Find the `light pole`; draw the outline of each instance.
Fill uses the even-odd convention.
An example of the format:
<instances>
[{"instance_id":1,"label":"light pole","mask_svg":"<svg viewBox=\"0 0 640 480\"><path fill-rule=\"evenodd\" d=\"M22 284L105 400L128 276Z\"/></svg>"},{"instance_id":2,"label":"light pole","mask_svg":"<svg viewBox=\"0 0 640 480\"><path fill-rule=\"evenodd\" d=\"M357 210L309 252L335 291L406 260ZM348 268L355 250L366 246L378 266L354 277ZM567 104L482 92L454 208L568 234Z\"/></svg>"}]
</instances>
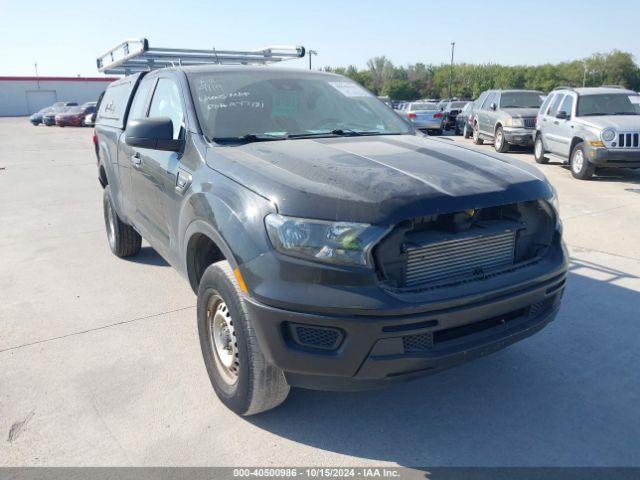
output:
<instances>
[{"instance_id":1,"label":"light pole","mask_svg":"<svg viewBox=\"0 0 640 480\"><path fill-rule=\"evenodd\" d=\"M316 55L317 57L317 51L310 49L309 51L308 49L309 63L309 70L313 69L312 68L312 55Z\"/></svg>"},{"instance_id":2,"label":"light pole","mask_svg":"<svg viewBox=\"0 0 640 480\"><path fill-rule=\"evenodd\" d=\"M582 87L584 88L586 85L587 69L587 65L586 61L583 61L583 78Z\"/></svg>"},{"instance_id":3,"label":"light pole","mask_svg":"<svg viewBox=\"0 0 640 480\"><path fill-rule=\"evenodd\" d=\"M453 70L454 54L455 42L451 42L451 61L450 68L449 89L449 97L451 100L452 96L452 82Z\"/></svg>"}]
</instances>

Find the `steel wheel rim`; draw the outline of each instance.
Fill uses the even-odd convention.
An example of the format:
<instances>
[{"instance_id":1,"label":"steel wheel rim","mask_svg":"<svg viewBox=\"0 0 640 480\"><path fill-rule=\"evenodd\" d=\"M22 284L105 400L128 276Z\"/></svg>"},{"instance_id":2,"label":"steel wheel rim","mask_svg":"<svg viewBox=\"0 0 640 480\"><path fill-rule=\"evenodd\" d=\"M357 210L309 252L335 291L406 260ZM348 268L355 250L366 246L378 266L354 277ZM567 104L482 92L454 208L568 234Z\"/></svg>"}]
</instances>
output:
<instances>
[{"instance_id":1,"label":"steel wheel rim","mask_svg":"<svg viewBox=\"0 0 640 480\"><path fill-rule=\"evenodd\" d=\"M107 233L109 245L114 249L115 243L115 219L112 207L108 202L105 206L105 211L107 219L106 225L107 227Z\"/></svg>"},{"instance_id":2,"label":"steel wheel rim","mask_svg":"<svg viewBox=\"0 0 640 480\"><path fill-rule=\"evenodd\" d=\"M220 296L213 294L209 300L206 313L209 332L209 339L214 358L214 363L220 376L227 385L233 385L238 381L239 361L239 357L237 347L237 341L233 324L233 320L226 304Z\"/></svg>"},{"instance_id":3,"label":"steel wheel rim","mask_svg":"<svg viewBox=\"0 0 640 480\"><path fill-rule=\"evenodd\" d=\"M467 135L467 125L464 125L463 130L463 135L466 139Z\"/></svg>"},{"instance_id":4,"label":"steel wheel rim","mask_svg":"<svg viewBox=\"0 0 640 480\"><path fill-rule=\"evenodd\" d=\"M499 149L501 149L503 141L503 135L501 130L498 130L496 137L496 147Z\"/></svg>"},{"instance_id":5,"label":"steel wheel rim","mask_svg":"<svg viewBox=\"0 0 640 480\"><path fill-rule=\"evenodd\" d=\"M583 167L584 163L584 156L582 151L581 150L577 150L574 156L572 164L573 171L576 173L580 173Z\"/></svg>"},{"instance_id":6,"label":"steel wheel rim","mask_svg":"<svg viewBox=\"0 0 640 480\"><path fill-rule=\"evenodd\" d=\"M540 139L538 138L535 143L535 154L537 158L541 158L542 156L542 143Z\"/></svg>"},{"instance_id":7,"label":"steel wheel rim","mask_svg":"<svg viewBox=\"0 0 640 480\"><path fill-rule=\"evenodd\" d=\"M475 125L473 129L473 137L474 141L477 141L479 137L479 135L477 125Z\"/></svg>"}]
</instances>

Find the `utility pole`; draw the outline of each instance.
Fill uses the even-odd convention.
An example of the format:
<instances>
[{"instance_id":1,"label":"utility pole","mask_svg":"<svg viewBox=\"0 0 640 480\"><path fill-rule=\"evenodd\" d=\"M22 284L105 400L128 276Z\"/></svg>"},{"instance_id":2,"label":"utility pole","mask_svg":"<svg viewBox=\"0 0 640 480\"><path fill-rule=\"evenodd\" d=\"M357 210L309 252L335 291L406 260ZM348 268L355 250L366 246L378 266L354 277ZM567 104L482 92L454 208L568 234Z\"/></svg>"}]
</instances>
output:
<instances>
[{"instance_id":1,"label":"utility pole","mask_svg":"<svg viewBox=\"0 0 640 480\"><path fill-rule=\"evenodd\" d=\"M452 84L453 70L454 54L455 42L451 42L451 61L450 68L449 89L449 97L451 100L452 96Z\"/></svg>"},{"instance_id":2,"label":"utility pole","mask_svg":"<svg viewBox=\"0 0 640 480\"><path fill-rule=\"evenodd\" d=\"M586 85L587 69L587 65L586 61L583 61L583 78L582 87L584 88Z\"/></svg>"},{"instance_id":3,"label":"utility pole","mask_svg":"<svg viewBox=\"0 0 640 480\"><path fill-rule=\"evenodd\" d=\"M38 67L38 66L37 62L34 62L35 73L37 85L38 90L40 86L39 82Z\"/></svg>"},{"instance_id":4,"label":"utility pole","mask_svg":"<svg viewBox=\"0 0 640 480\"><path fill-rule=\"evenodd\" d=\"M309 70L313 69L312 68L312 55L316 55L317 57L317 51L310 49L309 51L308 49L309 63Z\"/></svg>"}]
</instances>

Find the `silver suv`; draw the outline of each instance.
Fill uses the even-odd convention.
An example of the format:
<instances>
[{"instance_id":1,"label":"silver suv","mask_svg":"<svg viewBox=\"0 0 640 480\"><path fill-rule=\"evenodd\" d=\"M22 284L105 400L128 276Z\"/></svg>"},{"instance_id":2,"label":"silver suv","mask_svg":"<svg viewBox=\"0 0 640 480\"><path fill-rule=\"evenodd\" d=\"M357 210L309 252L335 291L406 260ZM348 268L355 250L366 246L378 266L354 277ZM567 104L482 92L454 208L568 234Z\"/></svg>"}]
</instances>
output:
<instances>
[{"instance_id":1,"label":"silver suv","mask_svg":"<svg viewBox=\"0 0 640 480\"><path fill-rule=\"evenodd\" d=\"M597 167L640 167L640 95L633 91L615 87L577 88L561 87L551 92L541 107L537 119L534 152L536 163L546 163L551 158L570 164L573 177L580 179L588 179L594 174Z\"/></svg>"},{"instance_id":2,"label":"silver suv","mask_svg":"<svg viewBox=\"0 0 640 480\"><path fill-rule=\"evenodd\" d=\"M543 92L532 90L491 90L482 93L484 99L479 107L475 111L475 117L473 125L473 139L475 144L481 144L485 141L493 141L495 150L501 153L507 152L512 144L531 146L533 142L533 134L535 130L535 118L544 96Z\"/></svg>"}]
</instances>

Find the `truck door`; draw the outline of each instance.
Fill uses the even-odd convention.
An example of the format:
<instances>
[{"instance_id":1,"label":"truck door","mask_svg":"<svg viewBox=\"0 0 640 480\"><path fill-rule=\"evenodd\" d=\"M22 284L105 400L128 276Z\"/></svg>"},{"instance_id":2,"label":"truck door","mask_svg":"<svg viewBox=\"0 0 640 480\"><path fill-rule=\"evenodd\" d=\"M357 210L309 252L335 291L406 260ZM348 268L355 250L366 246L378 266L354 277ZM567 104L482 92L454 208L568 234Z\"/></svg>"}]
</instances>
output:
<instances>
[{"instance_id":1,"label":"truck door","mask_svg":"<svg viewBox=\"0 0 640 480\"><path fill-rule=\"evenodd\" d=\"M118 155L123 157L119 159L118 166L120 182L120 188L122 192L120 205L126 217L128 218L135 224L137 220L136 213L135 195L132 186L132 174L134 167L135 156L136 152L133 147L128 146L125 141L126 133L120 137ZM145 76L139 85L129 111L127 122L127 127L132 120L144 118L147 114L150 93L156 81L156 77L150 78Z\"/></svg>"},{"instance_id":2,"label":"truck door","mask_svg":"<svg viewBox=\"0 0 640 480\"><path fill-rule=\"evenodd\" d=\"M176 183L177 169L182 153L142 148L132 148L132 160L131 187L135 198L136 216L136 224L144 231L143 236L166 258L171 255L170 246L175 235L170 229L166 207L166 199L173 194ZM172 78L160 77L155 87L148 110L148 118L169 117L172 121L174 130L173 135L174 139L184 138L186 133L184 125L184 107L178 85Z\"/></svg>"}]
</instances>

